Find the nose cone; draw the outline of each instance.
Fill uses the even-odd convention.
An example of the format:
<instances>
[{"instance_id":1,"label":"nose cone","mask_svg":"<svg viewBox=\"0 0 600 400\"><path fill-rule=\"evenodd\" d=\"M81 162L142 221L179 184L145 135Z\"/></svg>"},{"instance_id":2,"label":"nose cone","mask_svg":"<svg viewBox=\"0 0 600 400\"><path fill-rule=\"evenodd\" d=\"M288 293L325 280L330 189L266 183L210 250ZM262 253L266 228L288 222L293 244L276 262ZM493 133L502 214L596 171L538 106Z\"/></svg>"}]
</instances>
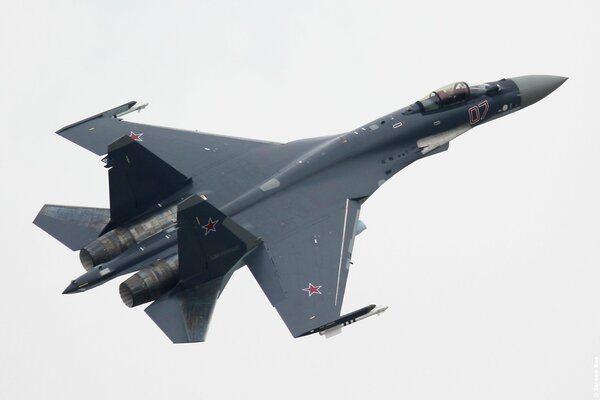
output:
<instances>
[{"instance_id":1,"label":"nose cone","mask_svg":"<svg viewBox=\"0 0 600 400\"><path fill-rule=\"evenodd\" d=\"M545 75L528 75L526 76L516 77L511 79L519 88L521 99L521 107L526 107L537 102L555 90L565 82L568 78L559 76Z\"/></svg>"},{"instance_id":2,"label":"nose cone","mask_svg":"<svg viewBox=\"0 0 600 400\"><path fill-rule=\"evenodd\" d=\"M77 285L76 281L72 281L63 292L63 294L70 294L78 292L78 283Z\"/></svg>"}]
</instances>

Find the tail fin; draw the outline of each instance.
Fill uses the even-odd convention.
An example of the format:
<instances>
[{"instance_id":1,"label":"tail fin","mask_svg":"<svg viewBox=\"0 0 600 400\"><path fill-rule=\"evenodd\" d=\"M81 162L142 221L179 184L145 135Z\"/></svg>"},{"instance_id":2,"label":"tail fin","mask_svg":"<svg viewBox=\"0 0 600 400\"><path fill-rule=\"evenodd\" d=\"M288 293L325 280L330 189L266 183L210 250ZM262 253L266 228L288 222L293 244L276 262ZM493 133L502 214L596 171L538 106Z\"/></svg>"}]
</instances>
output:
<instances>
[{"instance_id":1,"label":"tail fin","mask_svg":"<svg viewBox=\"0 0 600 400\"><path fill-rule=\"evenodd\" d=\"M124 136L109 145L106 159L107 163L106 167L110 168L109 173L110 207L111 227L117 226L148 211L189 183L192 179L187 177L147 149L135 140L127 136Z\"/></svg>"},{"instance_id":2,"label":"tail fin","mask_svg":"<svg viewBox=\"0 0 600 400\"><path fill-rule=\"evenodd\" d=\"M249 252L257 247L261 241L209 203L204 196L193 195L187 199L178 206L178 238L179 272L181 281L192 278L204 281L225 275L231 269Z\"/></svg>"},{"instance_id":3,"label":"tail fin","mask_svg":"<svg viewBox=\"0 0 600 400\"><path fill-rule=\"evenodd\" d=\"M33 222L37 226L51 235L72 250L78 250L97 238L109 222L110 218L110 212L108 209L51 205L44 205Z\"/></svg>"},{"instance_id":4,"label":"tail fin","mask_svg":"<svg viewBox=\"0 0 600 400\"><path fill-rule=\"evenodd\" d=\"M207 202L205 197L194 195L182 202L178 207L178 232L179 278L183 282L150 305L145 311L169 338L175 343L201 342L205 339L217 299L236 268L240 266L244 256L255 249L261 241Z\"/></svg>"}]
</instances>

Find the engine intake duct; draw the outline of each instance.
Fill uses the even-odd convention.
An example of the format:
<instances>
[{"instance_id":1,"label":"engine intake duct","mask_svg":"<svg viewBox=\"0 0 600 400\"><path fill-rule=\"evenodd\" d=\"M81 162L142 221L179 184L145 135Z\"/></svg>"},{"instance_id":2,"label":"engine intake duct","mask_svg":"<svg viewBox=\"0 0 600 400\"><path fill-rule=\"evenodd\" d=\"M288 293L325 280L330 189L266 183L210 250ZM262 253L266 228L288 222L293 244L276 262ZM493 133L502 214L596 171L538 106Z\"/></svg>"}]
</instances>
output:
<instances>
[{"instance_id":1,"label":"engine intake duct","mask_svg":"<svg viewBox=\"0 0 600 400\"><path fill-rule=\"evenodd\" d=\"M81 249L79 254L81 263L85 269L89 271L95 266L110 261L122 253L130 247L144 240L169 226L173 225L176 221L176 207L171 207L150 217L132 224L112 230L101 236Z\"/></svg>"},{"instance_id":2,"label":"engine intake duct","mask_svg":"<svg viewBox=\"0 0 600 400\"><path fill-rule=\"evenodd\" d=\"M164 259L160 260L141 270L119 285L119 291L122 301L129 307L133 307L153 301L173 287L174 287L178 280L178 270L179 264L178 255L175 254Z\"/></svg>"}]
</instances>

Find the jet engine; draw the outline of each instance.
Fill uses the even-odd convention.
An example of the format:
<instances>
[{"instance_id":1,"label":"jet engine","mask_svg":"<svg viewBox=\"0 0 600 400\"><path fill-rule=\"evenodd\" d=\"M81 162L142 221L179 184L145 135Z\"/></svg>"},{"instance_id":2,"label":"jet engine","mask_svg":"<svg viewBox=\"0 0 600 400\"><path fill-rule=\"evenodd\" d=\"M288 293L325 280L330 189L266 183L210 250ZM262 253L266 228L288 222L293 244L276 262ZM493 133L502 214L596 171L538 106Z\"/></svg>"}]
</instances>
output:
<instances>
[{"instance_id":1,"label":"jet engine","mask_svg":"<svg viewBox=\"0 0 600 400\"><path fill-rule=\"evenodd\" d=\"M81 263L86 270L90 270L95 266L110 261L122 253L127 249L171 225L176 222L176 207L171 207L152 216L136 223L114 229L99 237L81 249L79 254Z\"/></svg>"},{"instance_id":2,"label":"jet engine","mask_svg":"<svg viewBox=\"0 0 600 400\"><path fill-rule=\"evenodd\" d=\"M147 267L141 270L119 285L119 291L122 301L129 307L134 307L154 300L175 286L178 280L177 274L178 270L178 255L175 254L164 259L159 260Z\"/></svg>"}]
</instances>

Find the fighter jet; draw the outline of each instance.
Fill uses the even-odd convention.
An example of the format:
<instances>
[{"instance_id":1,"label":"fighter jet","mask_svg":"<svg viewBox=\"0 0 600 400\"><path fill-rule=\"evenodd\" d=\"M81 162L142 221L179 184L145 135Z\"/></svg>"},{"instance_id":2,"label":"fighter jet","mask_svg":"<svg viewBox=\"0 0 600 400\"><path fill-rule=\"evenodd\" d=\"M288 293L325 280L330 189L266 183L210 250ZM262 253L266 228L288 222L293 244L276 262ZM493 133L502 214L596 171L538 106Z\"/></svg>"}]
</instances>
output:
<instances>
[{"instance_id":1,"label":"fighter jet","mask_svg":"<svg viewBox=\"0 0 600 400\"><path fill-rule=\"evenodd\" d=\"M355 238L367 227L359 219L359 211L368 198L395 174L417 160L448 150L450 141L475 127L534 104L559 87L567 78L557 76L531 75L473 85L462 82L453 83L432 92L412 104L343 134L294 141L284 144L187 131L123 121L120 117L145 107L145 103L130 102L62 128L56 133L102 157L108 171L110 209L45 205L33 222L72 250L77 250L86 272L70 283L63 293L82 293L117 277L135 273L119 285L120 297L129 308L152 302L144 311L174 343L204 342L215 303L235 270L246 265L295 338L315 333L330 335L338 333L344 325L384 312L386 308L370 305L342 316L341 311Z\"/></svg>"}]
</instances>

